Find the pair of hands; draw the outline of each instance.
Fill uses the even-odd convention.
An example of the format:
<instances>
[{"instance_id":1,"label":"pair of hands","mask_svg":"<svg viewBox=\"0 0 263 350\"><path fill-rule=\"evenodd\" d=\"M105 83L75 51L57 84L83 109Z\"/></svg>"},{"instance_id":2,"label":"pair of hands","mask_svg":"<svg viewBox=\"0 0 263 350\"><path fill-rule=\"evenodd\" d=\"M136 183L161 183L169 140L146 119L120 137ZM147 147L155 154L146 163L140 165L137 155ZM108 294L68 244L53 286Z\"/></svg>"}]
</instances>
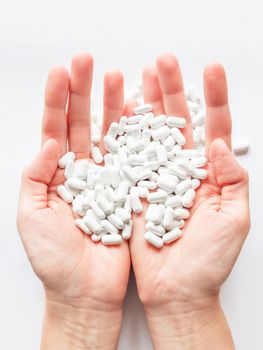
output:
<instances>
[{"instance_id":1,"label":"pair of hands","mask_svg":"<svg viewBox=\"0 0 263 350\"><path fill-rule=\"evenodd\" d=\"M93 60L88 54L79 54L72 59L70 76L65 68L54 68L48 77L45 95L45 104L42 131L42 149L34 161L23 171L18 217L18 228L29 259L35 272L44 284L46 295L46 311L42 343L42 349L70 349L100 348L111 349L116 347L121 323L122 305L126 292L131 263L134 270L139 296L145 307L148 323L155 348L172 349L182 342L187 349L195 337L195 333L204 332L208 326L221 331L219 338L224 334L229 336L218 300L219 289L229 274L238 256L249 229L248 178L246 171L238 164L231 152L231 119L228 105L227 84L223 67L217 64L207 66L204 73L204 86L206 105L206 150L208 158L208 179L203 182L197 193L197 197L182 238L158 251L144 240L144 214L133 216L133 232L131 240L110 248L93 242L76 228L71 208L57 196L56 187L63 182L63 171L57 168L58 160L68 149L76 153L77 158L90 158L90 96L92 81ZM158 58L154 66L146 68L143 73L143 90L145 102L153 105L155 114L161 114L186 116L187 124L185 131L189 147L193 146L190 115L184 95L182 78L178 62L173 55L167 54ZM118 71L105 74L104 85L104 110L102 138L112 121L118 121L121 115L131 115L135 101L128 101L124 106L123 77ZM223 349L231 348L232 340L228 341ZM209 342L208 337L204 335L205 341ZM63 348L62 339L66 342Z\"/></svg>"}]
</instances>

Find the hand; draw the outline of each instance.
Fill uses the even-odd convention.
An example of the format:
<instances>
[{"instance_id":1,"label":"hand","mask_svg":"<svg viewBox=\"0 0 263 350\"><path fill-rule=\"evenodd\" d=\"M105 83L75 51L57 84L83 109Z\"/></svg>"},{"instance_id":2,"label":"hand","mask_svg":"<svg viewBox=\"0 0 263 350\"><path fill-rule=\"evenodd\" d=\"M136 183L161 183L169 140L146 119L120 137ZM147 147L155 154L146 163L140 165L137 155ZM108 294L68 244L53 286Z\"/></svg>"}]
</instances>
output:
<instances>
[{"instance_id":1,"label":"hand","mask_svg":"<svg viewBox=\"0 0 263 350\"><path fill-rule=\"evenodd\" d=\"M88 54L81 54L72 59L70 78L67 71L63 68L56 68L51 71L48 77L45 95L45 105L42 130L42 149L34 161L23 171L20 200L18 212L18 228L29 259L33 269L44 285L47 299L46 324L58 320L62 329L62 320L66 319L67 326L75 323L74 317L77 315L76 333L81 329L87 328L87 334L81 334L86 339L96 339L96 332L104 335L98 337L95 348L100 348L100 344L108 348L113 348L116 344L120 327L122 303L126 292L130 267L130 256L127 242L123 242L120 246L109 247L95 243L75 226L73 213L70 206L61 200L56 193L56 187L64 181L63 170L57 168L58 160L68 149L76 153L77 158L90 158L90 96L92 81L93 60ZM105 75L104 84L104 113L103 134L111 123L119 119L123 112L123 78L119 72L113 72Z\"/></svg>"},{"instance_id":2,"label":"hand","mask_svg":"<svg viewBox=\"0 0 263 350\"><path fill-rule=\"evenodd\" d=\"M164 339L160 343L160 348L165 349L175 348L171 338L176 324L177 330L175 337L180 334L180 326L185 328L181 333L185 334L199 327L203 329L218 316L222 321L222 316L218 301L218 295L220 287L229 275L236 260L249 230L248 181L248 176L246 172L237 162L230 150L231 146L231 121L228 103L226 78L223 67L218 64L214 64L206 67L204 75L204 85L206 105L206 139L205 143L208 160L207 168L209 175L198 190L195 203L181 239L158 250L148 244L144 239L144 216L134 218L134 232L130 242L131 256L140 298L145 306L151 332L154 339L169 337L166 348ZM153 104L155 114L161 114L185 116L187 123L185 131L188 142L186 148L193 147L190 115L184 95L182 78L178 62L172 55L165 55L157 59L157 66L145 68L143 76L144 102ZM173 330L169 330L168 321L170 317ZM155 345L157 349L159 342L155 339ZM210 344L207 348L217 349ZM184 322L188 323L186 327L182 326ZM229 349L225 346L220 348Z\"/></svg>"}]
</instances>

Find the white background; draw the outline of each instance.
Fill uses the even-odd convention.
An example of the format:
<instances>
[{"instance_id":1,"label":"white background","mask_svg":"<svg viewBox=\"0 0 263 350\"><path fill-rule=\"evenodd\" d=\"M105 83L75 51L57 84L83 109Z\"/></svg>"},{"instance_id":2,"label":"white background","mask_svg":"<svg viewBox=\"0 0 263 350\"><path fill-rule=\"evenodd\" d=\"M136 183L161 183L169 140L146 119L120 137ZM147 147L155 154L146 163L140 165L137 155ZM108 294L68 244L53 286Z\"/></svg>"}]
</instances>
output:
<instances>
[{"instance_id":1,"label":"white background","mask_svg":"<svg viewBox=\"0 0 263 350\"><path fill-rule=\"evenodd\" d=\"M152 63L157 55L169 51L174 52L180 60L186 82L191 82L201 89L203 68L206 63L216 60L225 64L228 74L235 139L246 138L251 141L251 150L249 154L240 158L241 163L249 169L251 180L251 195L252 229L233 272L222 290L222 303L238 349L263 350L263 262L262 245L263 241L262 188L262 162L263 142L262 138L263 62L263 51L262 36L263 26L261 1L224 0L216 1L136 0L132 1L88 0L62 1L46 0L4 1L0 0L0 160L0 191L2 200L0 204L0 348L7 350L23 349L33 350L38 348L43 310L43 296L40 282L34 277L18 236L15 221L20 172L26 163L30 161L39 148L40 126L42 112L43 90L47 73L52 65L61 64L69 65L70 59L74 53L85 50L93 54L95 61L94 95L100 97L101 93L103 72L110 69L119 68L125 75L127 88L132 87L145 64ZM131 282L125 306L124 320L119 349L147 350L152 349L141 306L137 298L134 282Z\"/></svg>"}]
</instances>

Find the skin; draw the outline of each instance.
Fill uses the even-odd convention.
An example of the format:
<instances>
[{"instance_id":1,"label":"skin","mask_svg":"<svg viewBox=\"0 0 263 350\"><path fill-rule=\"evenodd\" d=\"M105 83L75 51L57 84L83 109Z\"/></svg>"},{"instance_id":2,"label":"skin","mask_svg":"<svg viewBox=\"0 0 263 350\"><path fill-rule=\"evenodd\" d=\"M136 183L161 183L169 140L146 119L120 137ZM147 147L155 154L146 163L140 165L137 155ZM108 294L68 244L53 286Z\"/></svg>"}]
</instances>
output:
<instances>
[{"instance_id":1,"label":"skin","mask_svg":"<svg viewBox=\"0 0 263 350\"><path fill-rule=\"evenodd\" d=\"M122 303L126 291L130 267L130 253L140 298L145 307L147 319L155 349L233 349L234 344L218 300L220 287L230 273L249 230L248 175L236 161L231 152L231 121L228 103L226 77L222 66L216 63L205 68L204 85L207 115L206 122L206 150L209 161L207 166L209 175L200 188L183 236L180 240L157 251L144 240L144 214L133 216L133 234L130 243L124 242L119 246L110 248L92 242L75 227L71 208L56 195L56 186L63 182L63 171L57 168L57 161L68 149L77 153L77 158L90 158L90 96L92 77L92 57L83 53L73 58L70 75L64 68L55 68L49 74L46 90L42 133L43 147L33 163L27 167L23 173L18 217L18 228L28 256L34 270L43 283L46 294L46 311L43 328L42 349L116 349L121 323ZM190 117L183 91L183 83L178 61L173 55L167 54L158 58L155 66L145 68L143 76L144 98L146 103L152 103L156 114L184 115L188 125L184 131L187 138L187 149L193 146ZM135 102L129 101L124 109L123 102L123 78L119 72L112 72L105 75L104 86L104 111L103 134L107 130L110 123L119 119L122 114L130 115Z\"/></svg>"}]
</instances>

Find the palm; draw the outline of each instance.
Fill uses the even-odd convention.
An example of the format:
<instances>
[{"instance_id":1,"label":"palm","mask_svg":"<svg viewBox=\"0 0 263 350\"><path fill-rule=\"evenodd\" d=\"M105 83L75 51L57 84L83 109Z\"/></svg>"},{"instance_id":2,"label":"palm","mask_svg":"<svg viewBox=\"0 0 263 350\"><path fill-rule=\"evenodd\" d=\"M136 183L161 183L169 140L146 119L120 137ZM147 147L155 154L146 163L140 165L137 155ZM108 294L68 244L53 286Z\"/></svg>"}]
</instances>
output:
<instances>
[{"instance_id":1,"label":"palm","mask_svg":"<svg viewBox=\"0 0 263 350\"><path fill-rule=\"evenodd\" d=\"M218 292L219 288L230 272L234 262L238 255L244 240L244 235L239 234L248 232L248 210L245 201L235 199L235 183L245 181L245 173L239 169L235 163L229 161L230 154L221 156L227 150L217 143L213 146L212 155L207 166L209 175L198 190L194 206L191 210L191 215L184 229L184 234L181 239L167 246L158 251L145 242L143 235L145 225L143 217L135 218L135 229L139 233L132 238L131 246L132 260L141 299L146 303L157 304L187 298L201 297ZM144 97L147 102L153 102L154 108L157 114L165 113L169 115L189 115L183 94L178 87L181 82L178 66L171 65L171 57L165 57L158 65L158 74L156 69L145 70L144 79ZM191 139L190 127L186 132L187 136ZM207 134L209 138L212 131L207 129ZM213 125L212 133L217 126ZM190 140L188 147L192 145ZM222 130L223 134L227 130Z\"/></svg>"}]
</instances>

